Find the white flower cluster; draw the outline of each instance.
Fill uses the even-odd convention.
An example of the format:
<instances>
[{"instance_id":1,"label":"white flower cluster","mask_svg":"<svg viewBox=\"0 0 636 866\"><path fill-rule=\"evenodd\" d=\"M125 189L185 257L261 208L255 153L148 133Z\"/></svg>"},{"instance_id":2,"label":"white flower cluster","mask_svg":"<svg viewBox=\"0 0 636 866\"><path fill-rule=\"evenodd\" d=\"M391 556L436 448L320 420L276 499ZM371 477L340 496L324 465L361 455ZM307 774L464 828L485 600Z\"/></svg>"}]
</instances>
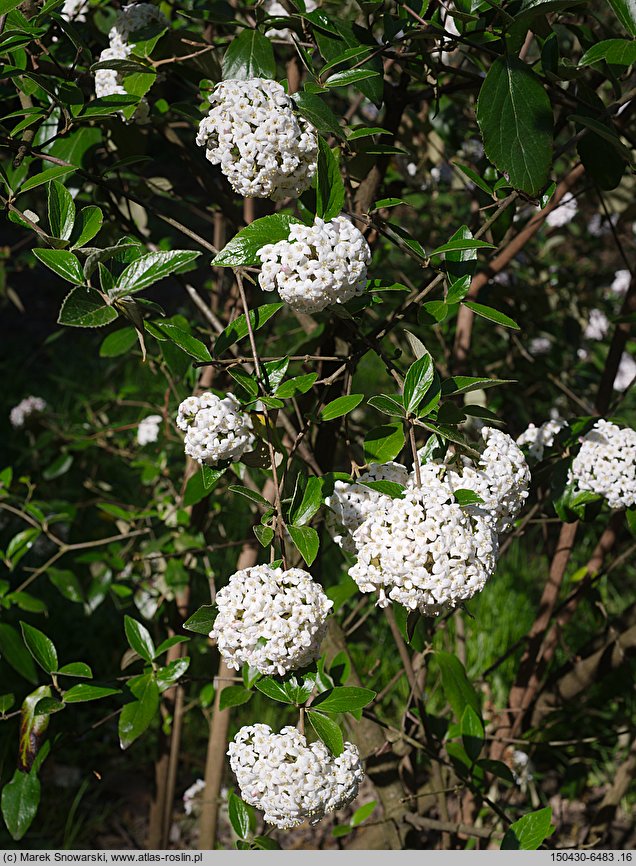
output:
<instances>
[{"instance_id":1,"label":"white flower cluster","mask_svg":"<svg viewBox=\"0 0 636 866\"><path fill-rule=\"evenodd\" d=\"M584 334L585 338L595 340L603 340L609 329L610 325L606 315L600 310L596 309L592 309L590 313L590 318L584 330Z\"/></svg>"},{"instance_id":2,"label":"white flower cluster","mask_svg":"<svg viewBox=\"0 0 636 866\"><path fill-rule=\"evenodd\" d=\"M613 385L615 391L624 392L629 387L636 377L636 362L632 356L627 352L623 352L619 364L617 372Z\"/></svg>"},{"instance_id":3,"label":"white flower cluster","mask_svg":"<svg viewBox=\"0 0 636 866\"><path fill-rule=\"evenodd\" d=\"M280 84L272 80L258 79L246 80L228 80L218 83L209 98L212 108L200 124L196 144L206 147L206 157L213 164L218 164L235 191L245 197L272 198L275 202L290 196L295 198L308 188L316 170L317 140L314 127L293 112L293 103Z\"/></svg>"},{"instance_id":4,"label":"white flower cluster","mask_svg":"<svg viewBox=\"0 0 636 866\"><path fill-rule=\"evenodd\" d=\"M269 16L282 18L289 17L289 13L285 7L277 0L270 0L266 4L266 11ZM271 39L278 39L290 42L292 41L292 33L288 28L280 29L271 28L264 34ZM318 8L317 0L305 0L305 12L311 12Z\"/></svg>"},{"instance_id":5,"label":"white flower cluster","mask_svg":"<svg viewBox=\"0 0 636 866\"><path fill-rule=\"evenodd\" d=\"M183 797L184 810L186 815L192 815L196 810L196 804L200 797L206 786L204 779L199 778L184 792Z\"/></svg>"},{"instance_id":6,"label":"white flower cluster","mask_svg":"<svg viewBox=\"0 0 636 866\"><path fill-rule=\"evenodd\" d=\"M550 448L553 444L556 436L567 424L564 420L557 418L546 421L537 428L532 422L528 427L516 440L518 446L527 448L529 456L537 462L543 459L544 452L546 448Z\"/></svg>"},{"instance_id":7,"label":"white flower cluster","mask_svg":"<svg viewBox=\"0 0 636 866\"><path fill-rule=\"evenodd\" d=\"M348 571L362 592L379 592L378 605L385 606L394 601L412 609L418 608L424 615L433 616L468 599L481 590L496 568L498 542L493 521L487 512L475 506L461 507L455 499L447 482L441 478L445 468L431 462L421 468L422 487L407 490L403 499L382 498L376 509L353 534L358 556L357 563Z\"/></svg>"},{"instance_id":8,"label":"white flower cluster","mask_svg":"<svg viewBox=\"0 0 636 866\"><path fill-rule=\"evenodd\" d=\"M326 618L333 604L325 595L320 585L304 570L295 568L284 571L279 567L275 569L263 564L236 572L215 597L218 613L210 636L217 640L219 651L231 668L238 670L245 662L265 675L282 674L307 666L320 655L320 645L326 631Z\"/></svg>"},{"instance_id":9,"label":"white flower cluster","mask_svg":"<svg viewBox=\"0 0 636 866\"><path fill-rule=\"evenodd\" d=\"M185 432L185 453L202 464L213 465L225 460L238 461L243 454L251 449L255 441L251 419L248 414L244 413L235 397L229 393L224 399L210 392L205 392L199 396L191 396L180 404L176 421L178 427Z\"/></svg>"},{"instance_id":10,"label":"white flower cluster","mask_svg":"<svg viewBox=\"0 0 636 866\"><path fill-rule=\"evenodd\" d=\"M359 786L364 776L357 747L346 741L343 753L335 758L320 740L308 745L304 736L292 726L284 727L277 735L266 723L242 727L228 747L231 768L237 779L242 798L248 803L264 811L264 821L281 828L297 827L307 819L314 825L328 814L344 807L357 796Z\"/></svg>"},{"instance_id":11,"label":"white flower cluster","mask_svg":"<svg viewBox=\"0 0 636 866\"><path fill-rule=\"evenodd\" d=\"M140 446L144 446L156 442L158 438L162 420L162 416L154 414L142 419L138 426L137 433L137 441Z\"/></svg>"},{"instance_id":12,"label":"white flower cluster","mask_svg":"<svg viewBox=\"0 0 636 866\"><path fill-rule=\"evenodd\" d=\"M345 217L339 216L327 222L317 217L312 227L297 223L291 225L288 239L264 246L257 253L263 264L259 277L259 283L264 291L278 290L280 297L295 310L310 313L319 311L334 303L343 303L363 292L366 286L367 267L371 258L370 248L362 233Z\"/></svg>"},{"instance_id":13,"label":"white flower cluster","mask_svg":"<svg viewBox=\"0 0 636 866\"><path fill-rule=\"evenodd\" d=\"M10 414L10 423L14 428L18 428L22 427L30 416L36 413L44 412L47 407L46 402L41 398L37 396L29 396L20 401L16 406L11 409Z\"/></svg>"},{"instance_id":14,"label":"white flower cluster","mask_svg":"<svg viewBox=\"0 0 636 866\"><path fill-rule=\"evenodd\" d=\"M153 24L168 27L168 21L160 10L149 3L139 3L124 6L118 15L114 25L109 32L109 46L100 53L99 62L114 60L126 60L133 53L134 45L128 43L132 35ZM126 73L113 69L105 68L95 71L95 90L97 98L127 94L122 84ZM144 96L140 101L133 117L134 122L142 124L148 122L149 106Z\"/></svg>"},{"instance_id":15,"label":"white flower cluster","mask_svg":"<svg viewBox=\"0 0 636 866\"><path fill-rule=\"evenodd\" d=\"M578 212L578 206L576 198L570 194L567 198L563 198L558 206L547 214L545 221L549 227L556 228L566 225L574 219Z\"/></svg>"},{"instance_id":16,"label":"white flower cluster","mask_svg":"<svg viewBox=\"0 0 636 866\"><path fill-rule=\"evenodd\" d=\"M626 269L621 269L616 272L613 280L610 286L610 291L620 296L624 295L628 291L631 281L631 272Z\"/></svg>"},{"instance_id":17,"label":"white flower cluster","mask_svg":"<svg viewBox=\"0 0 636 866\"><path fill-rule=\"evenodd\" d=\"M575 481L580 490L586 490L600 495L607 500L611 508L617 509L626 508L636 504L636 431L630 428L622 428L601 418L583 438L581 448L572 465L569 480Z\"/></svg>"},{"instance_id":18,"label":"white flower cluster","mask_svg":"<svg viewBox=\"0 0 636 866\"><path fill-rule=\"evenodd\" d=\"M483 503L480 507L488 512L495 521L496 531L502 533L508 531L520 511L527 496L531 476L524 454L512 438L507 434L494 428L484 427L481 432L486 445L477 465L469 458L462 458L463 466L459 472L450 468L445 478L452 490L469 489L481 497Z\"/></svg>"},{"instance_id":19,"label":"white flower cluster","mask_svg":"<svg viewBox=\"0 0 636 866\"><path fill-rule=\"evenodd\" d=\"M356 548L353 539L353 534L368 516L376 510L381 500L388 498L383 494L365 486L365 482L386 481L394 482L406 487L409 482L409 473L404 465L393 462L385 464L370 464L367 470L359 476L355 483L335 481L333 494L324 500L329 509L326 516L326 526L334 541L347 552L355 553Z\"/></svg>"},{"instance_id":20,"label":"white flower cluster","mask_svg":"<svg viewBox=\"0 0 636 866\"><path fill-rule=\"evenodd\" d=\"M60 13L63 19L77 23L84 23L86 20L86 14L89 4L88 0L65 0Z\"/></svg>"}]
</instances>

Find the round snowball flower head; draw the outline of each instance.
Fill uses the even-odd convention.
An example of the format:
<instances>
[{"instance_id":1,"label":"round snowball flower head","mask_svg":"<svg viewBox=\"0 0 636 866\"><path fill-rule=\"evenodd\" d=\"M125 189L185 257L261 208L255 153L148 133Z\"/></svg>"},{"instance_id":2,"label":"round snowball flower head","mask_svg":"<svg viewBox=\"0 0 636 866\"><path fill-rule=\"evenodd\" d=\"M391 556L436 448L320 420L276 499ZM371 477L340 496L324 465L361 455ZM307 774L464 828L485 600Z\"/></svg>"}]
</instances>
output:
<instances>
[{"instance_id":1,"label":"round snowball flower head","mask_svg":"<svg viewBox=\"0 0 636 866\"><path fill-rule=\"evenodd\" d=\"M280 297L294 309L303 312L310 313L319 311L334 303L344 303L365 290L367 270L371 257L370 248L362 233L345 217L339 216L327 222L317 217L312 227L297 223L291 225L288 239L264 246L257 253L263 265L259 277L260 286L265 291L278 291Z\"/></svg>"},{"instance_id":2,"label":"round snowball flower head","mask_svg":"<svg viewBox=\"0 0 636 866\"><path fill-rule=\"evenodd\" d=\"M353 538L353 534L368 516L376 510L380 501L390 498L384 494L365 486L366 482L391 481L406 487L409 480L408 470L403 465L393 462L383 464L370 464L367 470L359 476L356 482L350 483L343 481L335 481L333 494L324 500L329 509L326 519L326 526L334 541L347 552L355 553L356 547Z\"/></svg>"},{"instance_id":3,"label":"round snowball flower head","mask_svg":"<svg viewBox=\"0 0 636 866\"><path fill-rule=\"evenodd\" d=\"M333 603L307 572L297 568L286 570L262 564L239 571L232 575L227 585L217 593L215 602L218 608L218 613L210 636L217 640L219 651L231 668L239 670L245 662L265 675L278 675L307 666L320 656L320 646L327 627L326 620Z\"/></svg>"},{"instance_id":4,"label":"round snowball flower head","mask_svg":"<svg viewBox=\"0 0 636 866\"><path fill-rule=\"evenodd\" d=\"M497 532L502 533L508 531L520 511L527 496L531 475L525 456L519 447L509 435L494 428L482 427L482 437L486 445L476 466L470 458L462 458L463 466L457 471L450 467L445 478L452 490L461 489L470 489L484 501L479 507L489 512L495 522Z\"/></svg>"},{"instance_id":5,"label":"round snowball flower head","mask_svg":"<svg viewBox=\"0 0 636 866\"><path fill-rule=\"evenodd\" d=\"M613 509L622 509L636 505L636 431L630 428L622 428L601 418L582 439L581 449L573 462L569 477L569 481L575 481L579 489L589 491L601 495Z\"/></svg>"},{"instance_id":6,"label":"round snowball flower head","mask_svg":"<svg viewBox=\"0 0 636 866\"><path fill-rule=\"evenodd\" d=\"M42 413L46 410L47 406L46 402L41 397L35 396L29 396L20 401L16 406L11 409L10 414L10 423L15 429L23 427L28 418L34 414Z\"/></svg>"},{"instance_id":7,"label":"round snowball flower head","mask_svg":"<svg viewBox=\"0 0 636 866\"><path fill-rule=\"evenodd\" d=\"M176 421L178 427L185 432L185 453L202 464L213 465L223 461L238 461L244 453L252 449L255 441L251 419L241 408L235 397L229 393L224 399L210 392L206 392L198 396L191 396L180 404Z\"/></svg>"},{"instance_id":8,"label":"round snowball flower head","mask_svg":"<svg viewBox=\"0 0 636 866\"><path fill-rule=\"evenodd\" d=\"M357 746L345 741L343 753L335 758L321 741L308 744L306 738L295 728L287 725L277 734L265 723L241 727L227 751L243 800L263 811L265 822L281 828L290 828L298 826L307 820L314 825L328 814L344 807L355 798L364 775Z\"/></svg>"},{"instance_id":9,"label":"round snowball flower head","mask_svg":"<svg viewBox=\"0 0 636 866\"><path fill-rule=\"evenodd\" d=\"M353 534L358 556L357 563L348 571L362 592L378 592L378 606L386 607L392 600L428 616L434 616L469 599L482 589L496 567L498 544L492 518L480 507L459 505L443 475L444 468L432 462L421 467L421 487L408 489L403 499L383 498L376 509Z\"/></svg>"},{"instance_id":10,"label":"round snowball flower head","mask_svg":"<svg viewBox=\"0 0 636 866\"><path fill-rule=\"evenodd\" d=\"M244 81L231 79L218 83L209 99L212 106L208 114L200 123L196 144L206 147L206 157L213 164L218 164L235 191L245 197L271 198L276 202L288 197L297 197L308 188L315 172L318 146L315 128L293 112L293 103L280 84L272 80L256 78Z\"/></svg>"},{"instance_id":11,"label":"round snowball flower head","mask_svg":"<svg viewBox=\"0 0 636 866\"><path fill-rule=\"evenodd\" d=\"M560 418L555 418L545 422L538 427L531 423L528 427L516 440L518 446L526 448L529 456L535 461L539 461L543 459L545 449L553 446L556 435L568 424Z\"/></svg>"},{"instance_id":12,"label":"round snowball flower head","mask_svg":"<svg viewBox=\"0 0 636 866\"><path fill-rule=\"evenodd\" d=\"M137 441L140 446L144 446L153 443L157 441L159 434L160 426L163 419L161 415L150 415L143 419L139 424L137 431Z\"/></svg>"}]
</instances>

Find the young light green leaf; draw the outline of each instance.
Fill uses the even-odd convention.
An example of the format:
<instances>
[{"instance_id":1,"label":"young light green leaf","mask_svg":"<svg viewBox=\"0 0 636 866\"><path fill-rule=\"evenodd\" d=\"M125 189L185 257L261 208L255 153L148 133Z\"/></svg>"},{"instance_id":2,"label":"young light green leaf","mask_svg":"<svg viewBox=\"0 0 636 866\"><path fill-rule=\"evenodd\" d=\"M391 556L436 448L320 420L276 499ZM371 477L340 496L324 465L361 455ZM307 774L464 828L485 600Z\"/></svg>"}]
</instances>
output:
<instances>
[{"instance_id":1,"label":"young light green leaf","mask_svg":"<svg viewBox=\"0 0 636 866\"><path fill-rule=\"evenodd\" d=\"M68 241L71 236L75 219L75 206L72 197L63 184L53 179L48 186L48 212L50 232L53 237Z\"/></svg>"},{"instance_id":2,"label":"young light green leaf","mask_svg":"<svg viewBox=\"0 0 636 866\"><path fill-rule=\"evenodd\" d=\"M287 214L277 213L257 219L239 231L223 248L212 261L213 265L219 267L260 266L261 261L257 254L260 249L265 245L288 239L291 225L301 223L298 219Z\"/></svg>"},{"instance_id":3,"label":"young light green leaf","mask_svg":"<svg viewBox=\"0 0 636 866\"><path fill-rule=\"evenodd\" d=\"M517 821L510 825L502 841L501 850L537 850L544 841L553 833L555 828L551 823L552 810L549 806L535 812L525 815Z\"/></svg>"},{"instance_id":4,"label":"young light green leaf","mask_svg":"<svg viewBox=\"0 0 636 866\"><path fill-rule=\"evenodd\" d=\"M307 714L307 718L318 736L336 758L344 752L344 742L342 732L339 725L325 714L309 707Z\"/></svg>"},{"instance_id":5,"label":"young light green leaf","mask_svg":"<svg viewBox=\"0 0 636 866\"><path fill-rule=\"evenodd\" d=\"M86 664L82 662L72 662L74 663L69 663L60 667L56 673L59 675L81 678L92 679L93 676L91 668Z\"/></svg>"},{"instance_id":6,"label":"young light green leaf","mask_svg":"<svg viewBox=\"0 0 636 866\"><path fill-rule=\"evenodd\" d=\"M480 89L477 107L477 119L482 135L486 155L499 170L507 174L513 187L531 195L537 194L547 182L552 158L553 120L550 100L542 84L528 65L511 55L504 58L495 59Z\"/></svg>"},{"instance_id":7,"label":"young light green leaf","mask_svg":"<svg viewBox=\"0 0 636 866\"><path fill-rule=\"evenodd\" d=\"M194 632L198 634L209 635L213 628L217 613L217 609L215 605L210 604L201 606L191 617L189 617L183 625L184 629Z\"/></svg>"},{"instance_id":8,"label":"young light green leaf","mask_svg":"<svg viewBox=\"0 0 636 866\"><path fill-rule=\"evenodd\" d=\"M275 396L282 399L291 398L305 393L311 389L318 377L317 373L311 373L298 376L290 379L282 383L275 392Z\"/></svg>"},{"instance_id":9,"label":"young light green leaf","mask_svg":"<svg viewBox=\"0 0 636 866\"><path fill-rule=\"evenodd\" d=\"M101 327L109 323L118 317L117 311L105 302L102 296L96 289L81 286L72 290L64 300L58 318L59 324L75 327Z\"/></svg>"},{"instance_id":10,"label":"young light green leaf","mask_svg":"<svg viewBox=\"0 0 636 866\"><path fill-rule=\"evenodd\" d=\"M288 525L287 529L294 544L300 553L307 565L311 566L317 555L319 547L319 538L316 530L308 526L298 526Z\"/></svg>"},{"instance_id":11,"label":"young light green leaf","mask_svg":"<svg viewBox=\"0 0 636 866\"><path fill-rule=\"evenodd\" d=\"M4 694L0 696L0 715L6 714L12 707L15 703L15 698L13 694Z\"/></svg>"},{"instance_id":12,"label":"young light green leaf","mask_svg":"<svg viewBox=\"0 0 636 866\"><path fill-rule=\"evenodd\" d=\"M365 487L387 496L400 499L404 498L404 487L400 484L396 482L386 481L366 481L368 482L359 481L358 483Z\"/></svg>"},{"instance_id":13,"label":"young light green leaf","mask_svg":"<svg viewBox=\"0 0 636 866\"><path fill-rule=\"evenodd\" d=\"M231 79L247 80L255 78L274 78L276 74L276 65L273 48L268 38L257 30L245 29L232 39L224 55L222 63L224 80Z\"/></svg>"},{"instance_id":14,"label":"young light green leaf","mask_svg":"<svg viewBox=\"0 0 636 866\"><path fill-rule=\"evenodd\" d=\"M82 267L80 261L73 253L63 250L57 250L42 248L33 250L35 256L45 265L62 278L74 284L84 284L84 277Z\"/></svg>"},{"instance_id":15,"label":"young light green leaf","mask_svg":"<svg viewBox=\"0 0 636 866\"><path fill-rule=\"evenodd\" d=\"M125 634L130 647L144 660L151 663L156 655L155 650L154 643L148 631L145 626L126 614L124 618Z\"/></svg>"},{"instance_id":16,"label":"young light green leaf","mask_svg":"<svg viewBox=\"0 0 636 866\"><path fill-rule=\"evenodd\" d=\"M20 622L23 638L27 648L39 666L47 673L51 673L57 670L58 663L57 654L54 644L44 633L24 622Z\"/></svg>"},{"instance_id":17,"label":"young light green leaf","mask_svg":"<svg viewBox=\"0 0 636 866\"><path fill-rule=\"evenodd\" d=\"M364 398L363 394L355 394L337 398L324 406L320 413L321 420L325 421L329 421L345 415L349 413L359 405Z\"/></svg>"}]
</instances>

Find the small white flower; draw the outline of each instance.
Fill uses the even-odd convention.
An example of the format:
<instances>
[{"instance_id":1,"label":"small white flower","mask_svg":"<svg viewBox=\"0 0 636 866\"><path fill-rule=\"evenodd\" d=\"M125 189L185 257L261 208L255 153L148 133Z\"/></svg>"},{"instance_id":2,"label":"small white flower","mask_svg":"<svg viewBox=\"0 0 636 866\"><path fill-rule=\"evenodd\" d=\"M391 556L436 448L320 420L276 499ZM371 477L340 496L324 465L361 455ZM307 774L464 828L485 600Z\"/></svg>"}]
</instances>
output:
<instances>
[{"instance_id":1,"label":"small white flower","mask_svg":"<svg viewBox=\"0 0 636 866\"><path fill-rule=\"evenodd\" d=\"M573 462L569 477L569 481L575 481L579 489L596 493L606 499L610 507L614 509L626 508L636 504L636 432L630 428L622 428L601 418L583 438L581 448Z\"/></svg>"},{"instance_id":2,"label":"small white flower","mask_svg":"<svg viewBox=\"0 0 636 866\"><path fill-rule=\"evenodd\" d=\"M243 800L264 812L264 821L280 828L290 828L298 826L308 819L314 825L328 814L344 807L355 798L364 775L357 746L345 741L343 753L335 758L320 740L308 745L304 735L289 725L276 734L266 723L241 727L228 749L231 768L236 777Z\"/></svg>"},{"instance_id":3,"label":"small white flower","mask_svg":"<svg viewBox=\"0 0 636 866\"><path fill-rule=\"evenodd\" d=\"M204 780L199 778L184 792L183 796L184 810L187 815L191 815L195 810L195 806L196 802L199 798L199 796L206 787Z\"/></svg>"},{"instance_id":4,"label":"small white flower","mask_svg":"<svg viewBox=\"0 0 636 866\"><path fill-rule=\"evenodd\" d=\"M326 222L317 217L312 226L292 223L288 239L264 246L257 253L263 264L259 277L261 288L266 291L277 290L281 298L296 310L309 313L319 311L331 304L345 302L365 291L367 268L371 258L370 249L362 233L344 217L340 216Z\"/></svg>"},{"instance_id":5,"label":"small white flower","mask_svg":"<svg viewBox=\"0 0 636 866\"><path fill-rule=\"evenodd\" d=\"M279 83L266 79L235 80L231 79L218 83L209 99L212 106L207 116L201 121L196 141L198 145L206 147L206 157L213 164L218 164L235 191L245 197L271 198L276 202L290 196L297 197L308 188L315 172L318 146L315 128L293 112L293 103Z\"/></svg>"},{"instance_id":6,"label":"small white flower","mask_svg":"<svg viewBox=\"0 0 636 866\"><path fill-rule=\"evenodd\" d=\"M273 569L268 565L258 565L235 573L215 597L218 613L210 636L217 640L219 651L231 668L239 670L245 662L265 675L282 674L308 665L320 655L320 645L326 631L326 618L333 604L324 593L321 586L303 569L293 568L285 571L280 568Z\"/></svg>"},{"instance_id":7,"label":"small white flower","mask_svg":"<svg viewBox=\"0 0 636 866\"><path fill-rule=\"evenodd\" d=\"M564 226L574 219L578 211L578 205L575 197L571 195L563 198L558 206L547 215L545 221L547 225L554 228Z\"/></svg>"},{"instance_id":8,"label":"small white flower","mask_svg":"<svg viewBox=\"0 0 636 866\"><path fill-rule=\"evenodd\" d=\"M176 421L178 427L185 432L185 453L202 464L215 465L225 460L238 461L245 452L251 450L255 440L252 423L248 414L244 413L235 397L229 393L224 399L208 391L198 396L191 396L180 404Z\"/></svg>"},{"instance_id":9,"label":"small white flower","mask_svg":"<svg viewBox=\"0 0 636 866\"><path fill-rule=\"evenodd\" d=\"M621 269L616 272L612 283L609 289L614 293L621 296L625 294L628 290L631 282L631 272L626 269Z\"/></svg>"},{"instance_id":10,"label":"small white flower","mask_svg":"<svg viewBox=\"0 0 636 866\"><path fill-rule=\"evenodd\" d=\"M289 13L285 7L277 0L267 0L265 7L268 15L272 17L282 18L289 17ZM289 42L292 42L292 32L288 29L279 29L271 28L264 33L270 39L278 39ZM311 12L318 8L317 0L305 0L305 12Z\"/></svg>"},{"instance_id":11,"label":"small white flower","mask_svg":"<svg viewBox=\"0 0 636 866\"><path fill-rule=\"evenodd\" d=\"M565 421L557 417L545 422L538 427L531 423L528 427L516 440L518 446L527 448L529 456L537 462L543 459L544 450L551 447L554 443L555 438L559 431L567 425Z\"/></svg>"},{"instance_id":12,"label":"small white flower","mask_svg":"<svg viewBox=\"0 0 636 866\"><path fill-rule=\"evenodd\" d=\"M550 352L552 344L550 338L544 336L540 336L531 339L528 346L529 353L534 356L538 356L546 354Z\"/></svg>"},{"instance_id":13,"label":"small white flower","mask_svg":"<svg viewBox=\"0 0 636 866\"><path fill-rule=\"evenodd\" d=\"M597 309L593 309L590 314L590 318L584 331L584 335L587 339L598 340L602 340L606 335L609 329L609 322L605 314L601 311Z\"/></svg>"},{"instance_id":14,"label":"small white flower","mask_svg":"<svg viewBox=\"0 0 636 866\"><path fill-rule=\"evenodd\" d=\"M25 398L10 411L10 423L16 429L22 427L31 415L44 412L47 407L46 402L41 398L37 396L30 396Z\"/></svg>"},{"instance_id":15,"label":"small white flower","mask_svg":"<svg viewBox=\"0 0 636 866\"><path fill-rule=\"evenodd\" d=\"M153 443L157 441L159 434L160 426L163 419L161 415L150 415L143 419L139 424L137 431L137 441L140 446L144 446Z\"/></svg>"}]
</instances>

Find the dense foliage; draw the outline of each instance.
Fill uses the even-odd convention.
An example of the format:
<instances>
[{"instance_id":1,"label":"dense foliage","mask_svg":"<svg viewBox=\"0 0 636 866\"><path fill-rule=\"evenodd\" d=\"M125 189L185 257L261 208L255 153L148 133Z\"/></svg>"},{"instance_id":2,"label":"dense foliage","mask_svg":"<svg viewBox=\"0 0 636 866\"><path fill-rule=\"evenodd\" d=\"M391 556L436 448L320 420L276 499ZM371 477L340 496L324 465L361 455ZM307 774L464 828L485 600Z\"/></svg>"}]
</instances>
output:
<instances>
[{"instance_id":1,"label":"dense foliage","mask_svg":"<svg viewBox=\"0 0 636 866\"><path fill-rule=\"evenodd\" d=\"M3 844L37 847L444 848L630 847L635 838L626 816L636 764L633 679L636 463L633 342L635 213L632 161L636 19L630 0L481 0L205 2L118 5L104 0L0 0L0 202L4 210L0 256L4 398L0 481L0 777Z\"/></svg>"}]
</instances>

